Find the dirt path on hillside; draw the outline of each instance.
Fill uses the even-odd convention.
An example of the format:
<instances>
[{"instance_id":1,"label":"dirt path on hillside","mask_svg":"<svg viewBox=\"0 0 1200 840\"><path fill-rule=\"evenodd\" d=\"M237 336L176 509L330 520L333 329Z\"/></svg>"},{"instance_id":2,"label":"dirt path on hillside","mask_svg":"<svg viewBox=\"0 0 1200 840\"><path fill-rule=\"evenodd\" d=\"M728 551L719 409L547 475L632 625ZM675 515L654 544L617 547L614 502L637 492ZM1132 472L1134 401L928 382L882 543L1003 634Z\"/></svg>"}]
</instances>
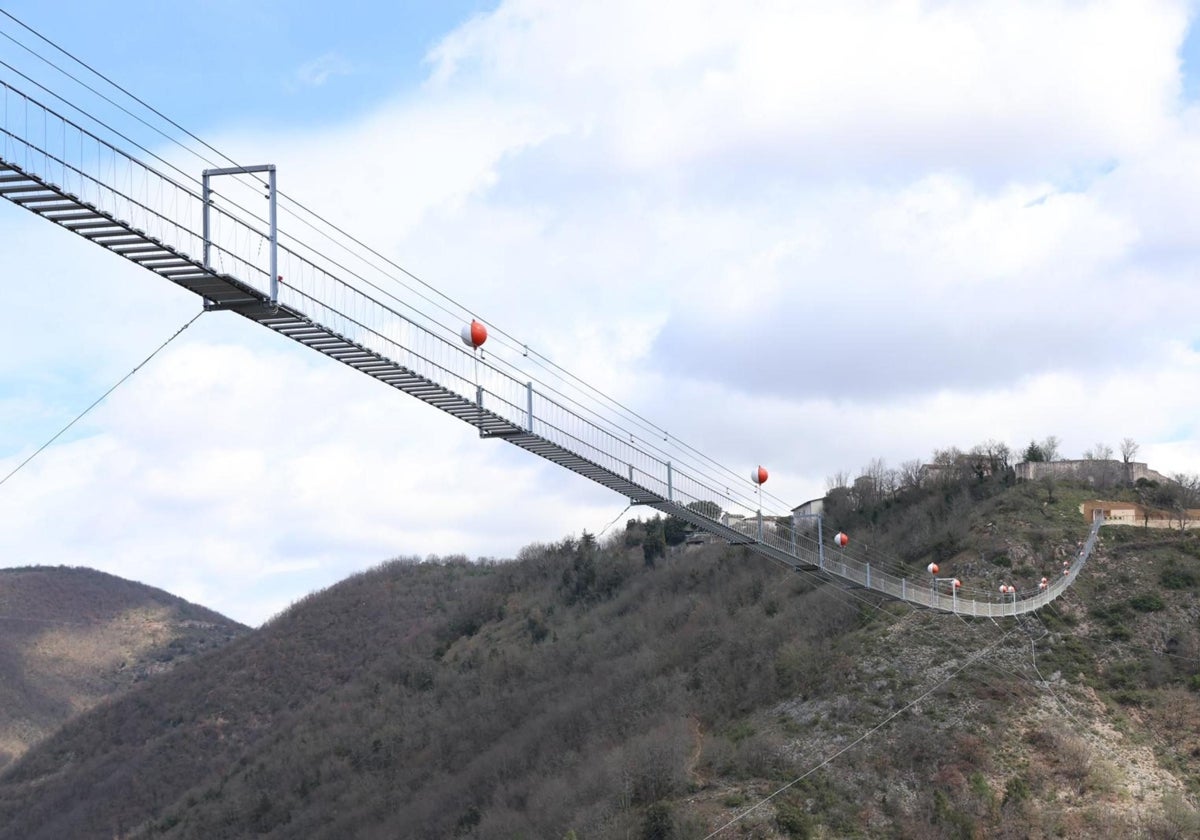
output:
<instances>
[{"instance_id":1,"label":"dirt path on hillside","mask_svg":"<svg viewBox=\"0 0 1200 840\"><path fill-rule=\"evenodd\" d=\"M698 788L703 787L707 781L699 774L698 769L703 747L703 733L698 718L689 715L688 721L694 742L694 746L685 768L685 772L689 780Z\"/></svg>"}]
</instances>

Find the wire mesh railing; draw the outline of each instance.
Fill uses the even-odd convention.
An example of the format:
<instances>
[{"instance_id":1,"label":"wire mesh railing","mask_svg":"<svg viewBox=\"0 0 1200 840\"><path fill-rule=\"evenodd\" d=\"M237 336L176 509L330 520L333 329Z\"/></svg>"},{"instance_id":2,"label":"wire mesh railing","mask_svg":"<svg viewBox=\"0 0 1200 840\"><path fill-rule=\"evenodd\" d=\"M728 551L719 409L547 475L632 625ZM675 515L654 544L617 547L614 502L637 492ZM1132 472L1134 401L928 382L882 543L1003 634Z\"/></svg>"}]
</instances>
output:
<instances>
[{"instance_id":1,"label":"wire mesh railing","mask_svg":"<svg viewBox=\"0 0 1200 840\"><path fill-rule=\"evenodd\" d=\"M687 446L673 448L670 437L650 442L643 423L624 428L607 409L536 384L534 376L510 359L468 350L433 317L359 276L343 277L310 255L303 256L282 237L278 250L278 306L287 308L331 333L469 402L520 432L549 443L639 490L639 498L720 533L744 535L753 545L892 597L941 610L979 615L1012 615L1042 606L1071 584L1094 544L1098 522L1077 565L1047 588L1006 598L976 590L946 591L911 581L896 564L855 557L852 552L829 552L784 511L763 515L762 493L715 474ZM215 192L208 208L208 237L202 232L206 204L196 184L174 180L1 80L3 112L0 128L0 161L34 174L61 194L121 221L130 228L193 259L207 251L210 271L231 276L265 296L270 286L269 237L262 219L246 205L253 197Z\"/></svg>"},{"instance_id":2,"label":"wire mesh railing","mask_svg":"<svg viewBox=\"0 0 1200 840\"><path fill-rule=\"evenodd\" d=\"M1062 575L1023 587L1005 585L1006 592L995 592L975 586L955 586L952 578L935 577L913 578L898 568L898 564L889 558L869 559L840 547L825 547L808 531L754 518L733 525L734 529L770 548L789 555L826 573L896 599L942 611L985 617L1011 616L1035 611L1060 596L1071 586L1094 551L1103 519L1095 519L1078 553L1063 563Z\"/></svg>"},{"instance_id":3,"label":"wire mesh railing","mask_svg":"<svg viewBox=\"0 0 1200 840\"><path fill-rule=\"evenodd\" d=\"M60 190L184 254L197 257L204 252L202 195L194 186L169 177L1 80L4 101L2 158L56 186ZM383 295L362 289L281 243L278 253L280 276L278 303L292 308L346 338L472 401L482 389L488 409L520 427L529 428L529 381L485 354L469 352L453 338L434 332L425 321L384 302ZM641 434L620 427L555 394L534 391L532 429L553 442L665 498L673 480L683 501L710 501L725 509L751 513L755 501L750 490L714 486L680 463L651 450ZM261 291L268 287L267 259L268 235L258 219L243 205L215 193L210 209L210 264L213 272L230 275Z\"/></svg>"}]
</instances>

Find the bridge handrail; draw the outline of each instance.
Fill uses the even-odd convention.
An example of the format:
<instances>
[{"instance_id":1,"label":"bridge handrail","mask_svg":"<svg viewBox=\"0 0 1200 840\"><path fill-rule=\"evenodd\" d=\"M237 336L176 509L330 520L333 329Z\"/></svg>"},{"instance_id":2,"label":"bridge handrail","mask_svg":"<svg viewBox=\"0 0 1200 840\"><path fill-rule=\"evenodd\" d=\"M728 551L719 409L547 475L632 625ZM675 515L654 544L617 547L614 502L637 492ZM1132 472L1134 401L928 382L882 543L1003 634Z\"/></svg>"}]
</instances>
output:
<instances>
[{"instance_id":1,"label":"bridge handrail","mask_svg":"<svg viewBox=\"0 0 1200 840\"><path fill-rule=\"evenodd\" d=\"M39 175L82 201L98 207L178 251L192 256L202 253L202 197L198 191L148 165L0 79L4 95L3 158ZM318 305L322 323L420 373L427 371L446 378L440 383L471 400L480 386L511 422L521 423L529 379L510 375L495 354L474 355L459 344L454 329L438 324L416 310L403 314L383 301L382 291L365 291L282 243L279 248L280 302L301 309ZM670 480L691 485L691 499L712 501L729 510L755 511L757 500L752 491L703 479L687 453L658 458L643 436L616 425L579 401L570 409L563 398L539 391L535 400L558 414L560 420L547 426L567 440L585 441L592 456L603 452L610 463L630 466L653 487L666 487ZM213 269L232 275L261 290L269 285L265 264L267 233L247 219L238 207L211 206Z\"/></svg>"},{"instance_id":2,"label":"bridge handrail","mask_svg":"<svg viewBox=\"0 0 1200 840\"><path fill-rule=\"evenodd\" d=\"M762 516L760 497L725 480L717 481L684 452L676 460L671 454L572 398L532 387L534 381L508 373L520 370L496 355L471 353L456 341L455 331L356 274L352 276L375 289L368 292L281 243L279 250L280 281L277 303L340 336L469 401L473 401L514 428L541 438L646 492L644 500L721 534L742 535L772 556L784 557L887 595L931 608L976 615L1012 615L1042 606L1071 585L1093 548L1102 519L1094 522L1085 547L1066 575L1041 591L1000 598L979 590L942 593L933 585L912 583L895 560L855 558L852 552L829 552L794 526L780 530L775 522L788 516ZM34 173L60 193L121 220L131 228L186 255L200 254L206 242L197 230L203 217L203 197L1 80L3 95L0 159ZM261 291L271 285L260 260L267 237L242 207L210 207L210 252L215 255L215 269ZM711 502L727 513L743 512L749 524L730 528L688 507ZM381 300L386 295L412 311L405 315Z\"/></svg>"}]
</instances>

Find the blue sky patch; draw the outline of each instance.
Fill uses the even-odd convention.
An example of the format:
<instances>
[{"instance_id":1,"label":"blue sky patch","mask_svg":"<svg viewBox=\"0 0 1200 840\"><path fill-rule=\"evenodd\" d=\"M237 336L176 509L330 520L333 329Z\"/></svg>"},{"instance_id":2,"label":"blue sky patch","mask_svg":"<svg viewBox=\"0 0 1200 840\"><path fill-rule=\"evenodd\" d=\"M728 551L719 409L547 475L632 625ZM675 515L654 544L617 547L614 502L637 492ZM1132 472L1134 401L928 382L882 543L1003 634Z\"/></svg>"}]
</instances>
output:
<instances>
[{"instance_id":1,"label":"blue sky patch","mask_svg":"<svg viewBox=\"0 0 1200 840\"><path fill-rule=\"evenodd\" d=\"M1187 102L1194 102L1200 99L1200 28L1197 17L1193 15L1183 42L1180 48L1180 56L1182 79L1182 98Z\"/></svg>"},{"instance_id":2,"label":"blue sky patch","mask_svg":"<svg viewBox=\"0 0 1200 840\"><path fill-rule=\"evenodd\" d=\"M446 0L434 4L346 2L333 5L313 0L269 0L248 4L235 0L213 0L203 3L164 3L153 0L136 0L122 5L120 15L131 23L123 28L112 26L113 8L95 4L72 4L69 15L60 6L32 0L5 3L5 9L34 29L50 35L56 43L200 135L238 124L300 126L337 122L420 83L427 69L422 60L430 48L464 20L495 8L495 0ZM78 75L87 73L6 17L0 20L0 29ZM38 66L58 84L62 79L8 39L0 41L0 58L24 69Z\"/></svg>"}]
</instances>

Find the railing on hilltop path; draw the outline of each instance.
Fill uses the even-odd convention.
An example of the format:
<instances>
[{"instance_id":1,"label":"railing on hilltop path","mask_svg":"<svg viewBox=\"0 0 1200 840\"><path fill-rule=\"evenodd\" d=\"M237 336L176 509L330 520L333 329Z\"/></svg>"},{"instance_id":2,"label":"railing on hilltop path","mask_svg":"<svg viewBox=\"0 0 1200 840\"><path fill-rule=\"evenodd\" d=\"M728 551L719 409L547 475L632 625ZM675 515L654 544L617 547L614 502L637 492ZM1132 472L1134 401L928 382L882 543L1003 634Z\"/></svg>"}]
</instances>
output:
<instances>
[{"instance_id":1,"label":"railing on hilltop path","mask_svg":"<svg viewBox=\"0 0 1200 840\"><path fill-rule=\"evenodd\" d=\"M499 437L627 496L793 568L810 569L925 608L981 616L1014 615L1040 608L1067 589L1092 550L1100 523L1094 524L1085 549L1067 574L1043 591L1003 597L971 588L951 596L907 578L894 562L825 551L819 541L795 525L776 527L780 517L763 516L757 498L724 476L704 471L682 447L628 430L576 398L536 384L517 359L471 353L458 342L455 327L448 327L360 275L337 276L337 264L298 254L304 243L278 244L277 294L263 263L270 236L253 213L227 201L206 204L196 185L168 177L1 80L3 123L0 127L0 196L200 295L208 308L230 310L422 400L478 428L482 437ZM731 526L704 514L713 507L749 518L749 525Z\"/></svg>"}]
</instances>

